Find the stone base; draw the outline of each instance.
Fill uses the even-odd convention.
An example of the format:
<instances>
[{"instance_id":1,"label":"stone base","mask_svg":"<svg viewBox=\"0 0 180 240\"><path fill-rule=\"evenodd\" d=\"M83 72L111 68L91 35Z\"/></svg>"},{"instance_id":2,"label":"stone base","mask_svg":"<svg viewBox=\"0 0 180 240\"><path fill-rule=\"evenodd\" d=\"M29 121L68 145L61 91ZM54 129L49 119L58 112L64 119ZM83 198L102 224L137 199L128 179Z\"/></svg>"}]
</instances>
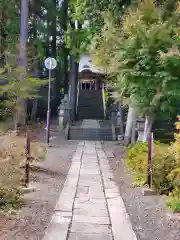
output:
<instances>
[{"instance_id":1,"label":"stone base","mask_svg":"<svg viewBox=\"0 0 180 240\"><path fill-rule=\"evenodd\" d=\"M30 186L22 188L22 190L23 194L27 194L33 192L37 191L36 190L35 188L29 185Z\"/></svg>"},{"instance_id":2,"label":"stone base","mask_svg":"<svg viewBox=\"0 0 180 240\"><path fill-rule=\"evenodd\" d=\"M152 189L147 188L143 188L142 191L143 196L153 196L157 195L157 191Z\"/></svg>"}]
</instances>

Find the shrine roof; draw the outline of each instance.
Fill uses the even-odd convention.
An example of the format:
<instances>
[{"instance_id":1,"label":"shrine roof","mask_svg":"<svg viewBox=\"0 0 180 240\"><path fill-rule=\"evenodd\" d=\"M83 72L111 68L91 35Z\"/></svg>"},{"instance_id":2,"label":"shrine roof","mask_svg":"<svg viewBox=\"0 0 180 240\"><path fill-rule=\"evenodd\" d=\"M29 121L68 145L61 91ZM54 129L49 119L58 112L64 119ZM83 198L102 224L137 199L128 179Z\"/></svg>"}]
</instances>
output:
<instances>
[{"instance_id":1,"label":"shrine roof","mask_svg":"<svg viewBox=\"0 0 180 240\"><path fill-rule=\"evenodd\" d=\"M86 72L90 72L99 74L103 74L104 73L103 70L97 67L93 64L91 56L87 54L82 54L80 58L79 65L79 73Z\"/></svg>"}]
</instances>

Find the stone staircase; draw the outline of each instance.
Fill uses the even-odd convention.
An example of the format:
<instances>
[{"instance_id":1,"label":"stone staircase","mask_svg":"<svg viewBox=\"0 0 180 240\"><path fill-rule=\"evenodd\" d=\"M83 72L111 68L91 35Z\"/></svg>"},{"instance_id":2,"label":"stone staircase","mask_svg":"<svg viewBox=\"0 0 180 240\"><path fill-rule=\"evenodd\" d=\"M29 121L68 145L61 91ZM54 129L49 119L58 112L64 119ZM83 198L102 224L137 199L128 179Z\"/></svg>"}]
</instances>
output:
<instances>
[{"instance_id":1,"label":"stone staircase","mask_svg":"<svg viewBox=\"0 0 180 240\"><path fill-rule=\"evenodd\" d=\"M113 139L112 132L111 128L86 128L71 126L69 130L68 139L71 140L78 140L95 141L112 141Z\"/></svg>"},{"instance_id":2,"label":"stone staircase","mask_svg":"<svg viewBox=\"0 0 180 240\"><path fill-rule=\"evenodd\" d=\"M79 93L78 105L77 110L77 119L104 119L104 111L103 104L102 91L100 90L81 90Z\"/></svg>"}]
</instances>

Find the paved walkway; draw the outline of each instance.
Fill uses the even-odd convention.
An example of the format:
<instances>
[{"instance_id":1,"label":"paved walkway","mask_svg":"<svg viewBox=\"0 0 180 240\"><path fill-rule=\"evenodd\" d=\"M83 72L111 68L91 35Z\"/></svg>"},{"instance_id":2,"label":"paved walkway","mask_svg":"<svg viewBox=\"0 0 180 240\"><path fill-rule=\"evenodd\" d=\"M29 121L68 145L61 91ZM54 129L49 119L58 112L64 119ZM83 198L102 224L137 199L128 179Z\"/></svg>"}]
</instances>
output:
<instances>
[{"instance_id":1,"label":"paved walkway","mask_svg":"<svg viewBox=\"0 0 180 240\"><path fill-rule=\"evenodd\" d=\"M55 208L54 214L43 240L137 240L133 230L127 213L123 201L115 184L112 180L113 176L110 170L109 163L100 143L86 142L80 142L74 155L72 160L72 164L62 192Z\"/></svg>"}]
</instances>

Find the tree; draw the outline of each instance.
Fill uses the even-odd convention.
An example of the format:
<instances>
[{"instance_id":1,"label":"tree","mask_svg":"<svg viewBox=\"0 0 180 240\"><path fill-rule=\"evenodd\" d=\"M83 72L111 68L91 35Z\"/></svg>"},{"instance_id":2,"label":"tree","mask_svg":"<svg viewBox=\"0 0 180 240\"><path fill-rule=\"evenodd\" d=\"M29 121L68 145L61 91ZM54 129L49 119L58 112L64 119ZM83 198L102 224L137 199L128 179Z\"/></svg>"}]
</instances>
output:
<instances>
[{"instance_id":1,"label":"tree","mask_svg":"<svg viewBox=\"0 0 180 240\"><path fill-rule=\"evenodd\" d=\"M177 26L179 22L179 12L174 13L172 17L164 20L162 16L162 11L150 0L146 0L143 2L138 4L138 8L129 12L124 18L121 31L113 24L114 28L112 28L112 24L107 23L104 27L97 39L94 50L94 54L99 58L101 57L105 63L106 68L113 78L116 85L119 96L129 96L138 110L140 114L146 117L146 121L144 135L144 140L146 140L148 132L151 131L153 120L158 109L165 108L167 98L176 95L180 100L179 91L178 76L180 63L179 52L179 35Z\"/></svg>"},{"instance_id":2,"label":"tree","mask_svg":"<svg viewBox=\"0 0 180 240\"><path fill-rule=\"evenodd\" d=\"M28 63L27 54L27 49L28 35L28 31L29 13L29 1L27 0L22 0L21 3L21 10L20 29L20 40L19 59L18 64L21 70L19 73L20 74L19 79L20 77L20 81L25 81L25 78L27 74ZM21 96L17 96L18 99L16 100L20 102L19 106L20 110L20 112L18 115L18 109L16 109L16 114L14 114L18 117L17 120L16 122L20 122L25 125L27 116L26 117L27 108L26 104L27 104L23 99L22 101ZM21 115L21 118L19 118L20 117Z\"/></svg>"},{"instance_id":3,"label":"tree","mask_svg":"<svg viewBox=\"0 0 180 240\"><path fill-rule=\"evenodd\" d=\"M1 71L1 77L0 92L1 96L4 96L6 100L4 101L6 105L11 111L11 115L13 116L14 122L14 129L17 130L17 128L20 117L25 117L24 115L24 111L22 111L22 101L26 101L27 99L31 99L38 98L38 89L42 84L46 84L47 82L43 82L39 79L35 78L32 78L28 73L24 74L24 69L21 68L21 66L17 66L16 55L17 54L12 54L13 50L9 49L5 55L6 59L6 65L3 70L2 68ZM23 74L23 82L22 79L18 77L22 75L20 74Z\"/></svg>"}]
</instances>

